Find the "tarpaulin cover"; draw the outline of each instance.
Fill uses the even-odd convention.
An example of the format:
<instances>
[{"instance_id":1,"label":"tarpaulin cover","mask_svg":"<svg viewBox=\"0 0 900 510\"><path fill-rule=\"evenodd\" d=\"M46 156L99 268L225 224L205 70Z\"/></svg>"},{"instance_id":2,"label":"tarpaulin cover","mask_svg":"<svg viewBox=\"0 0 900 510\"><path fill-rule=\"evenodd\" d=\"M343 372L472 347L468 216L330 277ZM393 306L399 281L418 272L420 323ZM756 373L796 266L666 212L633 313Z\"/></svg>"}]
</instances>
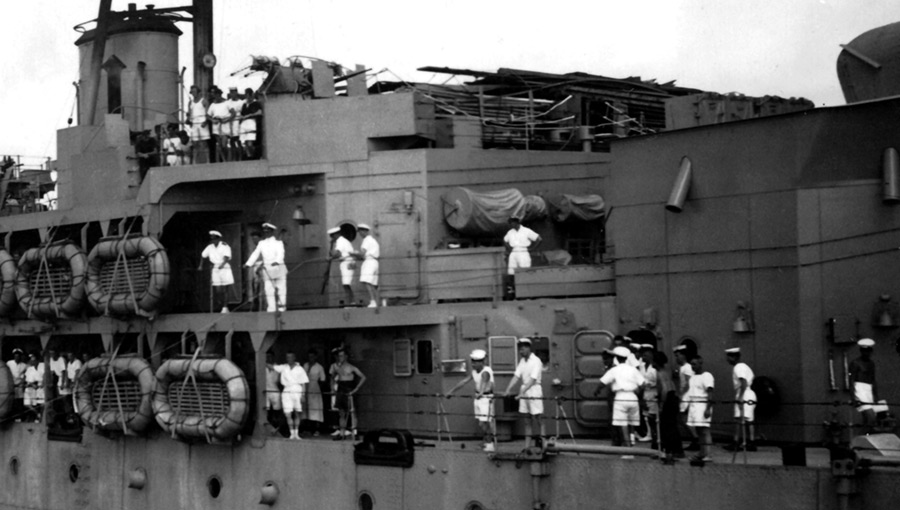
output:
<instances>
[{"instance_id":1,"label":"tarpaulin cover","mask_svg":"<svg viewBox=\"0 0 900 510\"><path fill-rule=\"evenodd\" d=\"M489 192L477 193L461 186L449 191L443 198L443 213L447 224L462 234L475 236L486 235L504 235L509 229L508 219L515 214L520 216L524 224L547 217L547 206L543 198L536 196L524 196L518 189L507 189Z\"/></svg>"},{"instance_id":2,"label":"tarpaulin cover","mask_svg":"<svg viewBox=\"0 0 900 510\"><path fill-rule=\"evenodd\" d=\"M605 204L602 197L594 194L588 195L581 195L559 194L548 199L551 219L556 222L564 222L569 220L592 221L602 218L605 214L604 209Z\"/></svg>"}]
</instances>

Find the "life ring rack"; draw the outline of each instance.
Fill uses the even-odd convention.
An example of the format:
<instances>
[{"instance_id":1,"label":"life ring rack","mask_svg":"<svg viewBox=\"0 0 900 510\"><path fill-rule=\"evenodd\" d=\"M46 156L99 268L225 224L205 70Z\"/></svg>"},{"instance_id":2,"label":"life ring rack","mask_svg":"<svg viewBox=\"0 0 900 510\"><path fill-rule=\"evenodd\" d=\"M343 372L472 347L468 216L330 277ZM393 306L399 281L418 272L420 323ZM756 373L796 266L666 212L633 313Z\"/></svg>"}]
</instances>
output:
<instances>
[{"instance_id":1,"label":"life ring rack","mask_svg":"<svg viewBox=\"0 0 900 510\"><path fill-rule=\"evenodd\" d=\"M88 299L93 308L101 314L125 316L140 315L148 316L157 310L168 288L170 275L168 257L164 248L157 238L149 236L133 236L127 237L103 238L93 248L88 257L86 290Z\"/></svg>"},{"instance_id":2,"label":"life ring rack","mask_svg":"<svg viewBox=\"0 0 900 510\"><path fill-rule=\"evenodd\" d=\"M17 266L15 260L6 250L0 249L0 317L5 317L10 315L16 308L16 278Z\"/></svg>"},{"instance_id":3,"label":"life ring rack","mask_svg":"<svg viewBox=\"0 0 900 510\"><path fill-rule=\"evenodd\" d=\"M137 435L145 432L153 421L152 396L156 381L150 365L142 358L135 355L118 356L94 358L86 362L75 382L74 395L76 408L83 421L96 431L110 433L121 432L127 435Z\"/></svg>"},{"instance_id":4,"label":"life ring rack","mask_svg":"<svg viewBox=\"0 0 900 510\"><path fill-rule=\"evenodd\" d=\"M85 295L85 279L87 259L83 250L78 246L68 241L58 241L27 250L19 259L16 277L16 297L21 308L25 311L29 318L33 317L50 320L62 318L72 318L77 316L84 303ZM31 278L36 272L35 281Z\"/></svg>"},{"instance_id":5,"label":"life ring rack","mask_svg":"<svg viewBox=\"0 0 900 510\"><path fill-rule=\"evenodd\" d=\"M153 410L157 423L174 438L189 440L205 439L209 443L230 441L241 431L249 418L250 410L250 389L243 372L230 360L223 358L201 358L195 356L166 360L156 372L157 385L153 400Z\"/></svg>"}]
</instances>

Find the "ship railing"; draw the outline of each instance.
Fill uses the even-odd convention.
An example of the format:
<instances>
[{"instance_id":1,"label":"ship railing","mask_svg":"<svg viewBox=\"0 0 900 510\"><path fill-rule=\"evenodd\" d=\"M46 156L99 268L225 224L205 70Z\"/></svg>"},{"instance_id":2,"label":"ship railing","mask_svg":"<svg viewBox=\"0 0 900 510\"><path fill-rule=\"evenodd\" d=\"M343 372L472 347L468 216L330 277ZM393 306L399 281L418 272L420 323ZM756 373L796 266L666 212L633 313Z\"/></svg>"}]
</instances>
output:
<instances>
[{"instance_id":1,"label":"ship railing","mask_svg":"<svg viewBox=\"0 0 900 510\"><path fill-rule=\"evenodd\" d=\"M471 440L481 437L475 424L471 402L475 397L471 394L459 394L408 392L387 392L367 391L363 389L354 396L359 422L352 428L362 430L369 428L390 427L392 423L403 423L405 428L418 437L450 442ZM524 400L541 400L544 404L545 412L542 419L551 426L547 447L549 451L606 454L652 455L649 448L632 448L621 450L614 446L579 443L584 440L606 439L611 417L603 417L587 425L575 416L573 409L578 403L604 401L605 397L593 398L557 396L553 397L515 397ZM814 407L831 414L846 414L846 420L826 422L824 447L844 445L854 436L864 435L870 431L853 419L859 402L851 399L841 400L810 402L781 402L785 413L791 414L801 408ZM732 431L742 423L730 411L739 401L732 399L710 401L693 401L697 403L719 405L730 412L713 414L712 428L718 432L719 442L730 441ZM820 427L822 422L812 423L776 417L765 417L755 421L757 438L763 438L762 442L776 446L789 443L764 440L766 428L782 429ZM517 404L504 403L514 398L497 393L494 397L494 420L512 422L522 419L516 411ZM900 450L882 446L854 446L861 454L887 455L895 459L900 456ZM7 423L33 421L38 417L33 410L17 408L3 420ZM72 395L61 395L54 390L47 393L46 409L61 408L65 399L73 399ZM322 387L324 413L336 412L329 405L331 393L323 383ZM900 405L888 405L889 409L882 418L887 422L900 411ZM880 463L876 457L871 465L896 467L898 463L891 461ZM835 427L840 427L843 438L827 438ZM512 429L508 429L504 440L512 439ZM378 402L378 405L360 405L360 402ZM719 420L721 414L727 416Z\"/></svg>"}]
</instances>

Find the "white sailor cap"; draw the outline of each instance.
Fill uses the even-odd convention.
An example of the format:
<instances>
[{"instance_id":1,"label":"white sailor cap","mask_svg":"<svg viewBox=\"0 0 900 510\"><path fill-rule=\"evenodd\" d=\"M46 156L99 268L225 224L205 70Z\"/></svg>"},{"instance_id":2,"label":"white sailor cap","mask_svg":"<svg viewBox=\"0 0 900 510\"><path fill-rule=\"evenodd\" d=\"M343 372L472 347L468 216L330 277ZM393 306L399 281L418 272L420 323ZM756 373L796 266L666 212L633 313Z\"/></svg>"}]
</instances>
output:
<instances>
[{"instance_id":1,"label":"white sailor cap","mask_svg":"<svg viewBox=\"0 0 900 510\"><path fill-rule=\"evenodd\" d=\"M531 339L530 339L526 337L522 337L518 339L517 342L519 345L526 344L530 346L531 346L532 342Z\"/></svg>"},{"instance_id":2,"label":"white sailor cap","mask_svg":"<svg viewBox=\"0 0 900 510\"><path fill-rule=\"evenodd\" d=\"M725 349L725 353L728 354L740 354L741 350L740 347L733 347L731 348Z\"/></svg>"},{"instance_id":3,"label":"white sailor cap","mask_svg":"<svg viewBox=\"0 0 900 510\"><path fill-rule=\"evenodd\" d=\"M687 350L687 346L683 344L682 344L673 348L673 352L679 352Z\"/></svg>"},{"instance_id":4,"label":"white sailor cap","mask_svg":"<svg viewBox=\"0 0 900 510\"><path fill-rule=\"evenodd\" d=\"M215 230L210 230L209 233L210 236L213 236L222 237L222 235L219 231Z\"/></svg>"},{"instance_id":5,"label":"white sailor cap","mask_svg":"<svg viewBox=\"0 0 900 510\"><path fill-rule=\"evenodd\" d=\"M873 339L867 338L862 338L864 339L860 339L857 343L860 348L870 348L874 347L875 343Z\"/></svg>"},{"instance_id":6,"label":"white sailor cap","mask_svg":"<svg viewBox=\"0 0 900 510\"><path fill-rule=\"evenodd\" d=\"M631 353L627 347L621 346L617 346L612 350L612 354L617 357L628 358Z\"/></svg>"},{"instance_id":7,"label":"white sailor cap","mask_svg":"<svg viewBox=\"0 0 900 510\"><path fill-rule=\"evenodd\" d=\"M277 228L274 224L270 223L266 222L268 223L263 223L262 228L264 229L277 230Z\"/></svg>"},{"instance_id":8,"label":"white sailor cap","mask_svg":"<svg viewBox=\"0 0 900 510\"><path fill-rule=\"evenodd\" d=\"M485 359L486 355L486 351L485 351L481 349L476 349L471 352L470 357L473 361L482 361Z\"/></svg>"},{"instance_id":9,"label":"white sailor cap","mask_svg":"<svg viewBox=\"0 0 900 510\"><path fill-rule=\"evenodd\" d=\"M14 354L24 354L24 352L22 349L18 348L14 348L12 352Z\"/></svg>"},{"instance_id":10,"label":"white sailor cap","mask_svg":"<svg viewBox=\"0 0 900 510\"><path fill-rule=\"evenodd\" d=\"M656 348L651 344L639 344L638 347L642 350L653 350Z\"/></svg>"},{"instance_id":11,"label":"white sailor cap","mask_svg":"<svg viewBox=\"0 0 900 510\"><path fill-rule=\"evenodd\" d=\"M327 234L330 235L335 234L340 232L340 228L338 227L333 227L327 231Z\"/></svg>"},{"instance_id":12,"label":"white sailor cap","mask_svg":"<svg viewBox=\"0 0 900 510\"><path fill-rule=\"evenodd\" d=\"M370 226L364 223L360 223L357 227L358 230L371 230Z\"/></svg>"}]
</instances>

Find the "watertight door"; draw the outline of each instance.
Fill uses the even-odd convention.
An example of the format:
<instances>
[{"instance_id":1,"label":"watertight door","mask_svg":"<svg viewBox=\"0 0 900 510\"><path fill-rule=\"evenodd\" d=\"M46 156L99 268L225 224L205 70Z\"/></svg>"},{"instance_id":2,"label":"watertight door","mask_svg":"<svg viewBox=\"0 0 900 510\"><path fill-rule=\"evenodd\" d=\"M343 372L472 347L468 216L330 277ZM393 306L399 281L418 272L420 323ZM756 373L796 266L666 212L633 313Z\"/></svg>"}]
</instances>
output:
<instances>
[{"instance_id":1,"label":"watertight door","mask_svg":"<svg viewBox=\"0 0 900 510\"><path fill-rule=\"evenodd\" d=\"M605 367L601 353L612 345L613 333L603 330L593 330L578 332L574 338L573 360L574 396L576 400L575 411L575 418L578 423L585 426L596 427L603 425L608 420L609 412L607 400L601 395L600 399L595 398L593 394L598 384L599 379L605 371Z\"/></svg>"}]
</instances>

